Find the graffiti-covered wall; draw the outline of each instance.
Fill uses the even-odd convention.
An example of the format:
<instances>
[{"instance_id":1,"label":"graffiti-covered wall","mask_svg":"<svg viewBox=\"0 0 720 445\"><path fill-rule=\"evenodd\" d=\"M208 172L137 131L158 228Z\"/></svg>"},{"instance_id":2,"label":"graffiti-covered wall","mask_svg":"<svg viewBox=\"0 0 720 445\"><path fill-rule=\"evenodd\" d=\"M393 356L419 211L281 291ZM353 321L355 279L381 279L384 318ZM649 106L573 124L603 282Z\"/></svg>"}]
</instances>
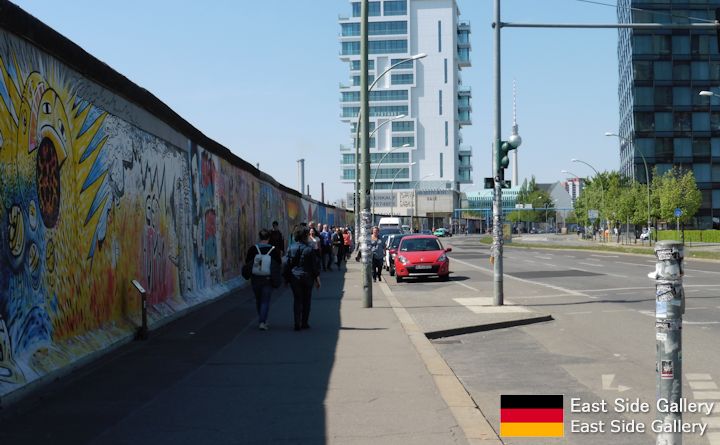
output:
<instances>
[{"instance_id":1,"label":"graffiti-covered wall","mask_svg":"<svg viewBox=\"0 0 720 445\"><path fill-rule=\"evenodd\" d=\"M260 229L277 219L286 232L300 221L313 219L332 224L346 223L349 214L301 197L264 175L242 168L242 160L206 145L218 145L174 125L160 102L148 93L141 109L125 91L121 96L97 79L79 75L93 70L77 70L60 61L68 58L26 40L20 35L0 29L0 398L93 352L100 351L133 334L139 322L139 299L130 281L136 279L147 289L151 317L154 322L220 294L217 289L241 285L240 272L244 253ZM129 91L142 91L125 79ZM100 62L88 57L89 67ZM157 112L146 104L158 103Z\"/></svg>"}]
</instances>

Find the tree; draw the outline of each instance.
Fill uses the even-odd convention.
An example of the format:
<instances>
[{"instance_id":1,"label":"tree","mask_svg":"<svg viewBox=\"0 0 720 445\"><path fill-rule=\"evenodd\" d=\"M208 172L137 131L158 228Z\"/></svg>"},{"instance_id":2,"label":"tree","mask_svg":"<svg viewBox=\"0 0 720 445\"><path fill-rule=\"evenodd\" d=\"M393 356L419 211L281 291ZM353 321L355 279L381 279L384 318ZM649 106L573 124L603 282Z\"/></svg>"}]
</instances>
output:
<instances>
[{"instance_id":1,"label":"tree","mask_svg":"<svg viewBox=\"0 0 720 445\"><path fill-rule=\"evenodd\" d=\"M675 209L678 208L683 212L679 222L686 223L690 222L700 208L702 201L702 195L698 188L692 171L688 170L684 171L678 167L674 167L661 175L655 174L652 183L652 188L660 219L667 221L675 220Z\"/></svg>"}]
</instances>

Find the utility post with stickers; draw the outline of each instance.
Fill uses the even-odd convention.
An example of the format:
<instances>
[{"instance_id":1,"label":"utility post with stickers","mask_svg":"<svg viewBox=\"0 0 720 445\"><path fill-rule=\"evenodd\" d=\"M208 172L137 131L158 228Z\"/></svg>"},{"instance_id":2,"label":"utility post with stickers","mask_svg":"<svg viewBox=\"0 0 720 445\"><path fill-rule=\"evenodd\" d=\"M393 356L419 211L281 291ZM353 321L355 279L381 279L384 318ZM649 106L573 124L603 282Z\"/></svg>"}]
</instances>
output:
<instances>
[{"instance_id":1,"label":"utility post with stickers","mask_svg":"<svg viewBox=\"0 0 720 445\"><path fill-rule=\"evenodd\" d=\"M684 273L683 265L684 251L683 244L673 240L658 241L654 249L657 261L655 271L650 273L650 277L655 279L656 291L656 386L657 400L667 403L680 403L682 396L682 319L685 309L684 291L682 282ZM682 444L682 436L680 432L658 432L656 444L677 445ZM657 412L657 420L662 421L664 425L672 425L683 420L681 412Z\"/></svg>"}]
</instances>

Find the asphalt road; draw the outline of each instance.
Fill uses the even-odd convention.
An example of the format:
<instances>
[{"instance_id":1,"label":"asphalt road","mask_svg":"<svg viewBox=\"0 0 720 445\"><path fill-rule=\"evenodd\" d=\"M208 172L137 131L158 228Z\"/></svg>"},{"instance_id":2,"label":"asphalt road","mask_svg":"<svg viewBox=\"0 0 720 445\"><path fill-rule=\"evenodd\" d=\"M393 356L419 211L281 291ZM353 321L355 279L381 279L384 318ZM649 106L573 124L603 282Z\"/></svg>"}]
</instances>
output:
<instances>
[{"instance_id":1,"label":"asphalt road","mask_svg":"<svg viewBox=\"0 0 720 445\"><path fill-rule=\"evenodd\" d=\"M647 277L655 262L652 256L596 253L591 251L505 248L505 298L508 303L551 314L556 321L540 324L459 336L434 343L493 425L499 429L499 395L504 394L565 394L565 443L590 444L655 444L655 433L649 431L655 416L655 366L654 281ZM718 402L714 413L683 414L684 422L708 425L704 433L685 433L684 444L720 444L720 345L720 263L687 260L685 277L686 313L683 322L683 397L695 402ZM487 246L480 245L477 238L456 237L444 240L444 244L453 246L451 257L452 280L447 283L432 282L391 284L392 290L406 306L418 305L412 316L431 319L433 309L463 301L482 290L486 294L493 284ZM574 413L569 410L571 398L579 398L582 402L605 401L610 405L608 413ZM616 398L650 403L650 413L617 413L612 409ZM582 422L605 422L605 433L570 432L573 420L578 430ZM611 432L611 423L629 428L640 422L647 427L647 433ZM558 443L556 439L506 439L504 443Z\"/></svg>"}]
</instances>

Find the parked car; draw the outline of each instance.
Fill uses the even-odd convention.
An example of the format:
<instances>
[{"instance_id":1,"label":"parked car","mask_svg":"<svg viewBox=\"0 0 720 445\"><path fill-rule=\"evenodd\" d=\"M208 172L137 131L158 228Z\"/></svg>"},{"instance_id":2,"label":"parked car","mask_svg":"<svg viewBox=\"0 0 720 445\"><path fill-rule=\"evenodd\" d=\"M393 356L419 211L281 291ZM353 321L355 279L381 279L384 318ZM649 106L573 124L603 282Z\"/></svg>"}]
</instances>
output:
<instances>
[{"instance_id":1,"label":"parked car","mask_svg":"<svg viewBox=\"0 0 720 445\"><path fill-rule=\"evenodd\" d=\"M384 268L389 271L390 276L395 276L395 267L394 262L398 247L402 239L409 234L394 234L389 236L386 245L385 255L384 262Z\"/></svg>"},{"instance_id":2,"label":"parked car","mask_svg":"<svg viewBox=\"0 0 720 445\"><path fill-rule=\"evenodd\" d=\"M452 233L447 229L443 228L439 228L435 230L436 231L432 234L438 237L451 237L452 235Z\"/></svg>"},{"instance_id":3,"label":"parked car","mask_svg":"<svg viewBox=\"0 0 720 445\"><path fill-rule=\"evenodd\" d=\"M432 235L432 231L431 231L427 229L421 229L419 232L419 234L430 235Z\"/></svg>"},{"instance_id":4,"label":"parked car","mask_svg":"<svg viewBox=\"0 0 720 445\"><path fill-rule=\"evenodd\" d=\"M395 260L395 269L396 279L398 283L403 281L406 277L418 277L435 276L444 281L449 278L449 259L447 255L452 249L443 247L439 239L433 235L407 235L401 239L400 243L397 250Z\"/></svg>"},{"instance_id":5,"label":"parked car","mask_svg":"<svg viewBox=\"0 0 720 445\"><path fill-rule=\"evenodd\" d=\"M649 230L647 228L643 228L643 230L641 234L640 235L640 240L646 240L650 239L653 230L652 226Z\"/></svg>"}]
</instances>

